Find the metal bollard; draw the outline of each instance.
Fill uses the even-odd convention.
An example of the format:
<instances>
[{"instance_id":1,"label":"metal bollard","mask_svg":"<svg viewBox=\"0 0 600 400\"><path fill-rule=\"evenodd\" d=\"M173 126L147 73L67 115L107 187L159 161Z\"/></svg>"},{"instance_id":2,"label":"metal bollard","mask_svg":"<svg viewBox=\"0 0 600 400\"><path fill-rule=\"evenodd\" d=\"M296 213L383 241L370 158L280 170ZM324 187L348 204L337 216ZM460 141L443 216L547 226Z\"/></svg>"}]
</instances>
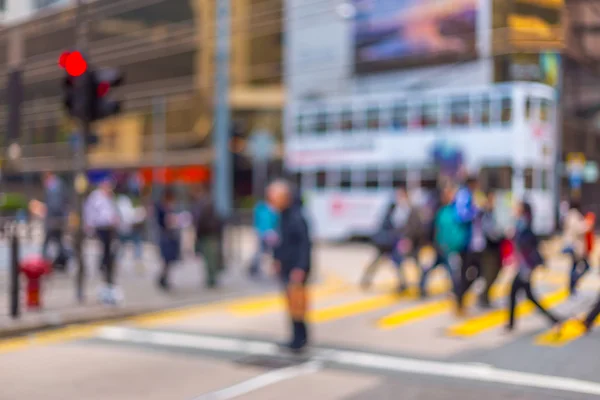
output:
<instances>
[{"instance_id":1,"label":"metal bollard","mask_svg":"<svg viewBox=\"0 0 600 400\"><path fill-rule=\"evenodd\" d=\"M10 275L11 287L9 293L10 314L13 319L19 318L20 314L20 286L19 273L20 247L19 238L15 231L11 236L11 260Z\"/></svg>"}]
</instances>

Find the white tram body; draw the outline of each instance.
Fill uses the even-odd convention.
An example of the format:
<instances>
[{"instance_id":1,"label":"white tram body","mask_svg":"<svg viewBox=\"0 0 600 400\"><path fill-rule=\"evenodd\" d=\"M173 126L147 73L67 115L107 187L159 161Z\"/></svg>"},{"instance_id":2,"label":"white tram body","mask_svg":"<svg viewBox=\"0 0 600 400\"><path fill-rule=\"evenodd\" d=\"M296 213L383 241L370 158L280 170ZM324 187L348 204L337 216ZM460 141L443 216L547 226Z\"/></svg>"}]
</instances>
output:
<instances>
[{"instance_id":1,"label":"white tram body","mask_svg":"<svg viewBox=\"0 0 600 400\"><path fill-rule=\"evenodd\" d=\"M448 89L414 92L365 95L307 101L292 101L286 110L285 163L287 170L294 173L303 191L314 234L320 239L342 240L355 236L369 236L377 229L394 188L403 185L431 188L436 173L433 167L432 150L435 146L444 143L461 151L465 167L471 171L479 171L484 186L493 179L494 189L500 193L498 210L505 222L508 218L510 198L526 198L534 207L534 228L538 234L550 234L554 228L554 165L556 158L556 94L554 88L539 83L516 82L461 89Z\"/></svg>"}]
</instances>

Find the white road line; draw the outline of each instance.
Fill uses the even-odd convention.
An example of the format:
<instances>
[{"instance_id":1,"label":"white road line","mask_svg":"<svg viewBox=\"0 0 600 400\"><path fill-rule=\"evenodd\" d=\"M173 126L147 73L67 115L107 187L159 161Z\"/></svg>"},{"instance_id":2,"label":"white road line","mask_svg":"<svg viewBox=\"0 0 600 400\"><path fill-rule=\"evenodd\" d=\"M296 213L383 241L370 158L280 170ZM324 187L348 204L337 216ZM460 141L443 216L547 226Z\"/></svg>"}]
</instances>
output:
<instances>
[{"instance_id":1,"label":"white road line","mask_svg":"<svg viewBox=\"0 0 600 400\"><path fill-rule=\"evenodd\" d=\"M308 374L316 372L322 368L322 363L315 361L312 361L302 364L275 370L269 372L239 383L230 387L214 392L205 394L195 398L192 400L229 400L274 384Z\"/></svg>"},{"instance_id":2,"label":"white road line","mask_svg":"<svg viewBox=\"0 0 600 400\"><path fill-rule=\"evenodd\" d=\"M352 351L328 349L317 350L313 359L323 362L329 362L347 366L429 375L536 388L558 390L600 396L600 383L569 378L529 373L500 369L487 365L467 364L430 361ZM106 327L99 330L97 337L102 339L122 342L191 348L217 351L270 356L276 356L281 354L277 345L264 341L244 340L183 333L154 332L122 327Z\"/></svg>"}]
</instances>

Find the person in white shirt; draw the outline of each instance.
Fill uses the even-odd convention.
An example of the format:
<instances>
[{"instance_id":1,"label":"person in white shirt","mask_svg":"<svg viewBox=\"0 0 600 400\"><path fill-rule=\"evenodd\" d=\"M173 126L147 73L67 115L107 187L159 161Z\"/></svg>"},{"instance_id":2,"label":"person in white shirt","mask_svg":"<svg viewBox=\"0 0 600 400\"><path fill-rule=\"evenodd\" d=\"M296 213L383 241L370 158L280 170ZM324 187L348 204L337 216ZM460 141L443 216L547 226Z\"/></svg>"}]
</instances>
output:
<instances>
[{"instance_id":1,"label":"person in white shirt","mask_svg":"<svg viewBox=\"0 0 600 400\"><path fill-rule=\"evenodd\" d=\"M143 224L146 218L146 210L142 207L136 207L131 197L128 195L126 187L122 186L117 192L116 203L120 218L118 229L119 240L121 249L129 242L133 243L134 257L138 271L142 271L142 259L143 255L142 240L142 232Z\"/></svg>"},{"instance_id":2,"label":"person in white shirt","mask_svg":"<svg viewBox=\"0 0 600 400\"><path fill-rule=\"evenodd\" d=\"M115 286L114 279L114 257L113 244L120 221L118 210L114 198L114 185L111 179L105 179L98 186L88 197L84 205L84 223L87 233L93 232L101 243L102 249L101 269L103 270L105 279L105 287L101 289L100 296L101 301L108 304L114 304L122 300L122 296Z\"/></svg>"}]
</instances>

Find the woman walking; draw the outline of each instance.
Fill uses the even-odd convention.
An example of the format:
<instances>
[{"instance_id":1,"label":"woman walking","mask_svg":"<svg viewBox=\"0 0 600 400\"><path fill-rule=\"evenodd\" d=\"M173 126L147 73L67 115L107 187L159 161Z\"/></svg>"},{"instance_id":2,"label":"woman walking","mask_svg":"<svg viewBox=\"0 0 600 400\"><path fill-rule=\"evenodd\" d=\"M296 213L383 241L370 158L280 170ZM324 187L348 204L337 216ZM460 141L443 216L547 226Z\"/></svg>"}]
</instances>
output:
<instances>
[{"instance_id":1,"label":"woman walking","mask_svg":"<svg viewBox=\"0 0 600 400\"><path fill-rule=\"evenodd\" d=\"M579 202L575 201L571 201L570 208L565 217L564 222L564 244L563 253L567 254L571 257L572 265L570 276L570 282L569 287L571 295L575 295L577 283L585 274L590 268L588 259L591 248L590 243L586 243L586 234L592 230L593 222L585 218L581 212Z\"/></svg>"},{"instance_id":2,"label":"woman walking","mask_svg":"<svg viewBox=\"0 0 600 400\"><path fill-rule=\"evenodd\" d=\"M554 315L540 304L533 293L531 285L531 279L532 273L536 267L543 265L544 261L538 249L538 240L531 227L532 221L532 210L530 204L526 202L521 202L517 208L517 220L515 232L513 239L518 268L518 270L513 280L510 293L509 318L507 330L512 332L515 322L515 312L518 293L523 290L528 298L538 309L543 314L549 319L553 326L558 326L560 319Z\"/></svg>"}]
</instances>

